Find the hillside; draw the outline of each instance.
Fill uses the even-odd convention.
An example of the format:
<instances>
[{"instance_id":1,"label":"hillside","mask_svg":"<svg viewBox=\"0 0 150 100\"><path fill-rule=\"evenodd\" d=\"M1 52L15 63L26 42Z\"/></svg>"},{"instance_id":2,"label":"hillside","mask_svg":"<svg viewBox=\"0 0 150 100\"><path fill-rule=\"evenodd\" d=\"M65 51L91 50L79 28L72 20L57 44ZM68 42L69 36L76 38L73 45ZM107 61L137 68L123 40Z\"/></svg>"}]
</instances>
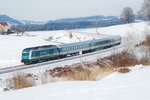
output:
<instances>
[{"instance_id":1,"label":"hillside","mask_svg":"<svg viewBox=\"0 0 150 100\"><path fill-rule=\"evenodd\" d=\"M39 31L56 30L63 30L68 29L66 30L73 29L89 28L98 27L103 27L115 25L122 24L122 23L121 19L117 16L105 16L101 15L93 16L89 16L74 18L64 18L53 20L49 20L44 22L36 21L24 20L20 20L13 18L10 17L6 15L0 15L0 23L1 21L3 22L7 22L13 25L17 25L15 26L19 28L21 27L21 28L23 27L25 31ZM146 20L148 19L144 16L140 15L135 15L135 20Z\"/></svg>"},{"instance_id":2,"label":"hillside","mask_svg":"<svg viewBox=\"0 0 150 100\"><path fill-rule=\"evenodd\" d=\"M19 25L23 25L23 23L16 19L10 17L6 15L0 15L0 22L6 22L10 24Z\"/></svg>"}]
</instances>

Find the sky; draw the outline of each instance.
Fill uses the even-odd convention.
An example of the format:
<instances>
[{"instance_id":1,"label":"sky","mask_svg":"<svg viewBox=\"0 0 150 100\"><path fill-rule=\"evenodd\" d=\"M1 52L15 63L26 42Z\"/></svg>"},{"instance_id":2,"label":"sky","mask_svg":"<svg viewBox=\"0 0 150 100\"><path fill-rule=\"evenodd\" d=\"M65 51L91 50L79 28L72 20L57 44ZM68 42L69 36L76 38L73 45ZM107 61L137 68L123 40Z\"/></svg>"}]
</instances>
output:
<instances>
[{"instance_id":1,"label":"sky","mask_svg":"<svg viewBox=\"0 0 150 100\"><path fill-rule=\"evenodd\" d=\"M53 20L61 18L71 18L88 16L99 15L111 16L110 15L120 16L121 12L124 7L130 7L133 9L134 13L137 13L141 6L143 2L143 0L0 0L0 15L7 15L17 19L24 20L43 21Z\"/></svg>"}]
</instances>

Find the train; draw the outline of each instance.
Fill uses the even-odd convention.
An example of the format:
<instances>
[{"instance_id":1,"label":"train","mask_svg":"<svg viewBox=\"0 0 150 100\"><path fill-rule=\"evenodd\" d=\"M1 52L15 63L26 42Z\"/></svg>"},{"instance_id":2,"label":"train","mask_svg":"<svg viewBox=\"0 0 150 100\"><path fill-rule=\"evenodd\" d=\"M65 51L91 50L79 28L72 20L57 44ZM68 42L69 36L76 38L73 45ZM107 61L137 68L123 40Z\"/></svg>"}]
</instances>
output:
<instances>
[{"instance_id":1,"label":"train","mask_svg":"<svg viewBox=\"0 0 150 100\"><path fill-rule=\"evenodd\" d=\"M75 55L82 54L95 51L98 50L100 50L115 46L120 44L121 42L121 37L119 36L108 36L100 39L96 39L90 40L79 42L74 43L70 43L58 45L47 45L32 47L26 48L22 51L22 55L21 62L25 64L31 64L47 61L55 59L63 58L69 56Z\"/></svg>"}]
</instances>

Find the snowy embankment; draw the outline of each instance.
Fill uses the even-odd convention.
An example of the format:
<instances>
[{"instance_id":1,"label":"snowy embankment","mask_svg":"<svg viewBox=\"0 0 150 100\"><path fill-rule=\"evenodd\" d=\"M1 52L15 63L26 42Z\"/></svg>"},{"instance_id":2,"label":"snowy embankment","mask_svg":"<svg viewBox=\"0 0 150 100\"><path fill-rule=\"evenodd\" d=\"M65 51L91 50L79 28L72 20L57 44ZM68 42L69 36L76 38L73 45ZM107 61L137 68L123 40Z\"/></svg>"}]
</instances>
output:
<instances>
[{"instance_id":1,"label":"snowy embankment","mask_svg":"<svg viewBox=\"0 0 150 100\"><path fill-rule=\"evenodd\" d=\"M90 29L83 29L75 30L72 35L73 35L73 38L71 39L67 38L70 36L67 34L71 32L61 31L54 31L36 32L26 32L25 31L24 36L10 35L6 36L4 35L0 35L0 47L1 45L0 54L0 68L8 67L17 65L21 64L20 59L21 61L21 54L23 49L28 47L32 47L44 45L57 44L66 43L84 41L82 40L87 40L95 38L98 38L98 35L96 35L94 27ZM99 36L102 36L102 34L107 35L119 35L123 37L124 38L126 38L128 34L132 34L132 39L130 38L131 41L134 38L136 38L138 42L142 39L143 33L146 28L147 30L147 26L146 22L139 22L141 23L136 23L123 25L119 25L108 27L98 28ZM47 40L51 39L52 36L54 38L53 42L50 42ZM54 42L56 43L53 43Z\"/></svg>"},{"instance_id":2,"label":"snowy embankment","mask_svg":"<svg viewBox=\"0 0 150 100\"><path fill-rule=\"evenodd\" d=\"M14 91L4 92L0 94L0 99L3 100L20 100L20 98L23 100L149 100L150 98L150 94L149 96L150 90L150 77L149 79L150 71L150 66L146 66L138 65L140 66L133 67L129 73L123 74L122 74L118 72L113 73L105 78L101 80L97 81L72 81L68 82L66 81L62 82L58 82L44 85L43 86L33 87L25 89L19 90Z\"/></svg>"}]
</instances>

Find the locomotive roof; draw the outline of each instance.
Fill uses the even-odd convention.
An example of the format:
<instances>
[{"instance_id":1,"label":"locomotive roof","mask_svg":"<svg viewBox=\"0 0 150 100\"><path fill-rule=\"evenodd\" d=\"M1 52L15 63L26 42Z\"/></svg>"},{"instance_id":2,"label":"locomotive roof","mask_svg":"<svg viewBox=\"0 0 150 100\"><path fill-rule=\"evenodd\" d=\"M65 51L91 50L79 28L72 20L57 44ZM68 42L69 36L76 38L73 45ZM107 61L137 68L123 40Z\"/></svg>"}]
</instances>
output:
<instances>
[{"instance_id":1,"label":"locomotive roof","mask_svg":"<svg viewBox=\"0 0 150 100\"><path fill-rule=\"evenodd\" d=\"M57 45L42 45L44 46L39 46L26 48L23 50L34 49L42 48L51 47L57 47Z\"/></svg>"}]
</instances>

